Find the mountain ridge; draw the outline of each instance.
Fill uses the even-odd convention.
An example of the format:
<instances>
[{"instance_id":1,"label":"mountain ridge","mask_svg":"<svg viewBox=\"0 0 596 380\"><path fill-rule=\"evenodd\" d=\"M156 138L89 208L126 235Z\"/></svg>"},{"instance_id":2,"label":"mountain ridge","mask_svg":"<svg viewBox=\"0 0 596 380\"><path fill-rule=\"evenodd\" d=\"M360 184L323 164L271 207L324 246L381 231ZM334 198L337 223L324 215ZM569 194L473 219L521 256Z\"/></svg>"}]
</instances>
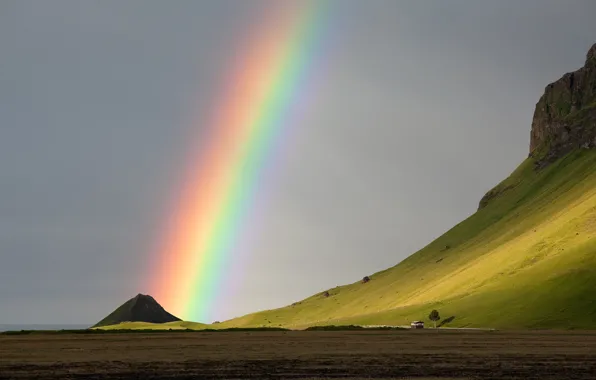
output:
<instances>
[{"instance_id":1,"label":"mountain ridge","mask_svg":"<svg viewBox=\"0 0 596 380\"><path fill-rule=\"evenodd\" d=\"M413 320L425 320L432 309L438 309L451 326L499 327L504 328L596 328L596 297L592 296L592 289L596 288L596 152L596 116L594 112L596 96L596 44L589 49L585 66L548 85L536 105L530 133L530 154L511 175L486 194L481 200L477 212L458 224L422 249L391 268L373 274L365 285L360 281L326 290L286 307L254 313L224 322L220 327L239 326L264 326L303 327L319 324L407 324Z\"/></svg>"}]
</instances>

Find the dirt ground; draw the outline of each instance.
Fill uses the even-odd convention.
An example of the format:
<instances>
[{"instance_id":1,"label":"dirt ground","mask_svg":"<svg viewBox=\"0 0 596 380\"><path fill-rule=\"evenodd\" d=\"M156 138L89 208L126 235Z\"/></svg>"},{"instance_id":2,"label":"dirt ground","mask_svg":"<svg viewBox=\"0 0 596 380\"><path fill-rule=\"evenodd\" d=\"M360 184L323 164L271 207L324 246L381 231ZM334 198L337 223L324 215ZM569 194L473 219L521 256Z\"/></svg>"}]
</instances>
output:
<instances>
[{"instance_id":1,"label":"dirt ground","mask_svg":"<svg viewBox=\"0 0 596 380\"><path fill-rule=\"evenodd\" d=\"M0 335L0 379L115 379L276 378L426 378L539 379L596 379L596 332L509 332L405 331L351 331L341 332L309 331L274 332L205 332L82 335Z\"/></svg>"}]
</instances>

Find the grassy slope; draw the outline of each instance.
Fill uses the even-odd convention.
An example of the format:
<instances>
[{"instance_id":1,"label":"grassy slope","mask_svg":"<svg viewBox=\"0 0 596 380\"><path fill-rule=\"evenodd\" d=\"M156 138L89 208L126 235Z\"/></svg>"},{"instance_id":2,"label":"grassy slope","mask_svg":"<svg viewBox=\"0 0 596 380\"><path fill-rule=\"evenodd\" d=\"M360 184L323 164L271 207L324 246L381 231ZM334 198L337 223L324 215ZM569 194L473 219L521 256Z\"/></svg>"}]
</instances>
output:
<instances>
[{"instance_id":1,"label":"grassy slope","mask_svg":"<svg viewBox=\"0 0 596 380\"><path fill-rule=\"evenodd\" d=\"M189 329L198 330L207 328L209 326L204 324L193 322L179 321L174 322L170 322L161 324L141 322L124 322L119 324L99 327L96 329L109 330L139 330L137 329L146 330L180 330Z\"/></svg>"},{"instance_id":2,"label":"grassy slope","mask_svg":"<svg viewBox=\"0 0 596 380\"><path fill-rule=\"evenodd\" d=\"M415 254L394 267L375 274L367 284L357 283L328 290L332 296L326 298L319 294L311 297L294 306L252 314L223 323L220 327L241 326L269 326L302 327L315 324L406 324L415 319L426 320L431 309L438 308L444 318L455 316L449 326L527 327L536 328L596 328L596 151L575 151L537 174L533 169L533 159L528 159L497 188L506 190L482 209Z\"/></svg>"}]
</instances>

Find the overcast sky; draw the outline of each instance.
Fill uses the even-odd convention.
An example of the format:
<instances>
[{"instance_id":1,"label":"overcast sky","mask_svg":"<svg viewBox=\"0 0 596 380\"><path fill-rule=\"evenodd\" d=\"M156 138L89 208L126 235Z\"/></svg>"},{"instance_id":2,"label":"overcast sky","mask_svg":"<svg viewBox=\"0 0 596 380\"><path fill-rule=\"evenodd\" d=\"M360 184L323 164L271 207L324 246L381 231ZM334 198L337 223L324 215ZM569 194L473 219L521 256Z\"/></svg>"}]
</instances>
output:
<instances>
[{"instance_id":1,"label":"overcast sky","mask_svg":"<svg viewBox=\"0 0 596 380\"><path fill-rule=\"evenodd\" d=\"M225 279L237 285L213 312L213 319L223 319L262 309L283 306L330 287L351 282L396 264L475 211L482 195L511 172L527 156L531 117L545 85L583 64L587 50L596 40L596 3L592 0L462 1L335 0L328 18L336 34L324 55L327 67L312 105L279 160L276 172L270 181L253 242L246 247L244 269ZM0 0L0 323L94 323L134 294L146 291L148 253L157 243L168 203L178 186L189 137L202 127L189 122L189 115L207 113L226 74L222 72L242 37L262 21L264 8L282 2L273 0L162 1L136 0Z\"/></svg>"}]
</instances>

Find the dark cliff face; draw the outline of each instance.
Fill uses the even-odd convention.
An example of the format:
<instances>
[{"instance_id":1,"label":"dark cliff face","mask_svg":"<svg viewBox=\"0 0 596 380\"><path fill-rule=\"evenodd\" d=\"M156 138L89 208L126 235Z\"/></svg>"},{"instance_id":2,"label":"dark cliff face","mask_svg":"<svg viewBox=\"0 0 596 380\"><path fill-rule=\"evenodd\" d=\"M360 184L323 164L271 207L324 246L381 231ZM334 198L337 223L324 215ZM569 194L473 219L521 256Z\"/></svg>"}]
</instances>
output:
<instances>
[{"instance_id":1,"label":"dark cliff face","mask_svg":"<svg viewBox=\"0 0 596 380\"><path fill-rule=\"evenodd\" d=\"M564 155L575 149L589 149L596 148L596 44L589 49L584 67L574 72L568 73L558 80L548 85L536 106L531 129L530 154L535 160L535 169L540 170ZM515 185L508 182L503 182L485 194L479 204L479 209L486 207L489 203L514 187Z\"/></svg>"},{"instance_id":2,"label":"dark cliff face","mask_svg":"<svg viewBox=\"0 0 596 380\"><path fill-rule=\"evenodd\" d=\"M596 43L588 52L585 65L577 71L565 74L563 77L547 86L545 92L537 103L532 123L530 149L530 156L537 158L537 168L543 167L575 148L591 148L596 147Z\"/></svg>"}]
</instances>

